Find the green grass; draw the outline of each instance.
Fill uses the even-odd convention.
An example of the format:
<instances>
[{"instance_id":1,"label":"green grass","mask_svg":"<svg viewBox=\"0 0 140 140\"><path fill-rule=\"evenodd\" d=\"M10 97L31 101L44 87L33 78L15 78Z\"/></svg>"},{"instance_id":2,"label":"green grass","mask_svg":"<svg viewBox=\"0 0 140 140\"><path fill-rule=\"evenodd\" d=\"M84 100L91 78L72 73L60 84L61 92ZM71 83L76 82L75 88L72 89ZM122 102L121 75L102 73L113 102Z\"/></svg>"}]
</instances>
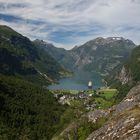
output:
<instances>
[{"instance_id":1,"label":"green grass","mask_svg":"<svg viewBox=\"0 0 140 140\"><path fill-rule=\"evenodd\" d=\"M49 90L53 93L66 94L78 94L79 92L79 90Z\"/></svg>"},{"instance_id":2,"label":"green grass","mask_svg":"<svg viewBox=\"0 0 140 140\"><path fill-rule=\"evenodd\" d=\"M100 89L102 90L97 90L98 93L101 93L97 96L95 96L95 102L99 103L98 104L98 107L104 109L104 108L108 108L115 104L115 98L117 95L118 91L115 89Z\"/></svg>"},{"instance_id":3,"label":"green grass","mask_svg":"<svg viewBox=\"0 0 140 140\"><path fill-rule=\"evenodd\" d=\"M115 96L116 96L118 92L117 89L101 89L103 90L99 90L97 91L104 94L100 94L101 97L105 97L107 100L111 99Z\"/></svg>"},{"instance_id":4,"label":"green grass","mask_svg":"<svg viewBox=\"0 0 140 140\"><path fill-rule=\"evenodd\" d=\"M96 91L98 91L98 92L111 93L116 93L117 91L117 89L101 89Z\"/></svg>"},{"instance_id":5,"label":"green grass","mask_svg":"<svg viewBox=\"0 0 140 140\"><path fill-rule=\"evenodd\" d=\"M113 99L109 101L104 99L100 97L96 97L95 100L96 103L98 103L98 108L105 109L111 107L113 104L114 106L114 100Z\"/></svg>"}]
</instances>

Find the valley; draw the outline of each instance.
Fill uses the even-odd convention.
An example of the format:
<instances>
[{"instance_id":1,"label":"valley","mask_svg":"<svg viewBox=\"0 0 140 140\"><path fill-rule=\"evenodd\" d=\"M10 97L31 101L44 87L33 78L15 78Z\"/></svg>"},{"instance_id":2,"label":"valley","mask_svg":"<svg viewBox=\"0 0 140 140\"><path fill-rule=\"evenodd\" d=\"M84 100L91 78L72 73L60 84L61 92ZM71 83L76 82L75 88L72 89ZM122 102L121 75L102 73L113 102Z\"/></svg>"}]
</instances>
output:
<instances>
[{"instance_id":1,"label":"valley","mask_svg":"<svg viewBox=\"0 0 140 140\"><path fill-rule=\"evenodd\" d=\"M140 107L139 105L140 101L140 85L139 87L140 77L139 69L140 63L140 46L136 46L132 41L121 37L111 37L105 38L99 37L89 41L82 45L69 50L58 48L53 45L38 39L33 41L15 31L7 26L0 25L0 139L5 140L87 140L117 139L120 138L120 140L127 138L134 140L139 140L140 119L139 121ZM88 85L89 81L93 84L92 86Z\"/></svg>"}]
</instances>

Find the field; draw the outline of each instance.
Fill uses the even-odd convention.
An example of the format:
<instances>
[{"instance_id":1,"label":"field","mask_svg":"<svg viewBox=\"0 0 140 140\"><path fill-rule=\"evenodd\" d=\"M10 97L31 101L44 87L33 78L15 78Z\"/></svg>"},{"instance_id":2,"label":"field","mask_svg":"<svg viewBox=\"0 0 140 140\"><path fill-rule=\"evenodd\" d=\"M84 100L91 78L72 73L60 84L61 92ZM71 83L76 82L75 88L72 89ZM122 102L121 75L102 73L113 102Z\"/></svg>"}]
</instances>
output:
<instances>
[{"instance_id":1,"label":"field","mask_svg":"<svg viewBox=\"0 0 140 140\"><path fill-rule=\"evenodd\" d=\"M115 104L115 96L117 95L118 91L115 89L103 89L101 90L97 90L98 95L96 96L95 97L95 101L99 104L99 108L106 108L110 107Z\"/></svg>"},{"instance_id":2,"label":"field","mask_svg":"<svg viewBox=\"0 0 140 140\"><path fill-rule=\"evenodd\" d=\"M117 95L116 94L119 92L116 89L102 89L102 90L98 90L97 92L102 93L100 94L101 97L105 97L106 99L110 99ZM102 94L103 93L103 94Z\"/></svg>"}]
</instances>

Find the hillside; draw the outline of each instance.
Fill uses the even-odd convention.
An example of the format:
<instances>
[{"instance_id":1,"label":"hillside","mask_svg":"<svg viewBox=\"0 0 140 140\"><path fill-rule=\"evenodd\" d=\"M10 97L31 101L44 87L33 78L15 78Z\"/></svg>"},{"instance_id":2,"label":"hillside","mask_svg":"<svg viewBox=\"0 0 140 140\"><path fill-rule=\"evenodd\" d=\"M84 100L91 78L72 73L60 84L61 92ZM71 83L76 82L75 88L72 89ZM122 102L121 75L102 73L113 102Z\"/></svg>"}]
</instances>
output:
<instances>
[{"instance_id":1,"label":"hillside","mask_svg":"<svg viewBox=\"0 0 140 140\"><path fill-rule=\"evenodd\" d=\"M119 76L117 77L122 84L122 85L125 84L136 82L139 82L140 80L140 70L139 72L140 66L140 59L139 61L140 57L140 46L139 46L134 49L133 50L127 62L125 63L120 71L119 75L118 73Z\"/></svg>"},{"instance_id":2,"label":"hillside","mask_svg":"<svg viewBox=\"0 0 140 140\"><path fill-rule=\"evenodd\" d=\"M101 94L97 96L93 96L93 99L89 101L91 108L92 109L87 111L85 106L87 105L89 97L87 100L83 99L78 100L74 102L71 101L72 105L69 105L73 107L71 110L67 110L67 114L63 116L64 121L62 121L65 125L62 127L60 127L64 129L59 129L55 135L54 136L52 140L86 140L103 140L101 139L108 140L118 140L116 139L123 140L129 140L127 139L134 140L138 140L140 139L140 135L139 131L140 127L140 117L139 119L140 111L140 85L133 87L130 91L129 91L127 96L119 103L108 108L109 107L106 108L103 100L105 99L106 101L106 105L109 100L111 101L115 100L115 96L110 97L105 94ZM96 99L99 106L97 108L96 105Z\"/></svg>"},{"instance_id":3,"label":"hillside","mask_svg":"<svg viewBox=\"0 0 140 140\"><path fill-rule=\"evenodd\" d=\"M28 140L43 139L50 140L51 138L59 128L59 123L60 119L67 107L58 103L51 92L43 88L44 84L45 86L57 80L63 76L68 72L58 64L59 63L48 54L43 48L36 46L27 38L18 33L12 29L6 26L1 25L0 28L0 139L5 140L17 140L30 139Z\"/></svg>"},{"instance_id":4,"label":"hillside","mask_svg":"<svg viewBox=\"0 0 140 140\"><path fill-rule=\"evenodd\" d=\"M49 140L52 136L57 130L57 125L59 124L60 118L64 111L65 111L66 107L59 104L50 92L32 84L32 83L16 78L13 76L5 76L0 74L0 139L3 140L35 140L42 139Z\"/></svg>"},{"instance_id":5,"label":"hillside","mask_svg":"<svg viewBox=\"0 0 140 140\"><path fill-rule=\"evenodd\" d=\"M117 37L101 38L102 37L89 41L82 45L74 48L70 50L60 49L62 48L57 48L51 44L49 44L39 40L33 41L39 46L44 46L47 52L56 60L62 65L71 70L76 71L82 70L90 72L98 72L100 75L105 76L109 74L112 70L116 68L116 69L124 63L128 58L133 48L137 47L136 46L131 40L125 39L121 37Z\"/></svg>"},{"instance_id":6,"label":"hillside","mask_svg":"<svg viewBox=\"0 0 140 140\"><path fill-rule=\"evenodd\" d=\"M116 70L114 69L110 76L107 76L106 79L108 81L108 85L114 88L116 88L120 91L118 97L118 99L122 100L126 95L131 88L136 85L139 84L140 80L140 70L139 72L140 67L140 63L139 59L140 55L140 46L139 46L135 48L134 48L128 59L123 65L119 67L120 68Z\"/></svg>"},{"instance_id":7,"label":"hillside","mask_svg":"<svg viewBox=\"0 0 140 140\"><path fill-rule=\"evenodd\" d=\"M72 96L73 95L70 96L67 92L64 96L65 96L64 101L60 100L62 104L64 102L69 104L70 108L66 110L66 111L62 117L60 122L63 124L61 127L54 136L52 140L64 140L62 139L71 140L86 140L84 139L91 140L103 140L101 139L109 140L118 139L122 140L125 139L138 140L140 137L139 131L140 127L140 117L139 119L140 111L140 105L139 107L140 99L140 85L138 85L131 89L128 93L126 97L120 102L116 104L114 104L116 99L117 93L111 94L114 92L108 92L107 94L107 89L105 94L94 95L93 97L78 98L72 99L74 95ZM59 96L61 100L63 96Z\"/></svg>"},{"instance_id":8,"label":"hillside","mask_svg":"<svg viewBox=\"0 0 140 140\"><path fill-rule=\"evenodd\" d=\"M73 70L74 61L75 61L71 55L68 50L66 50L63 48L58 48L56 47L52 44L50 44L41 40L38 40L38 39L34 41L34 44L37 46L41 47L45 49L47 53L49 53L59 64L68 69Z\"/></svg>"},{"instance_id":9,"label":"hillside","mask_svg":"<svg viewBox=\"0 0 140 140\"><path fill-rule=\"evenodd\" d=\"M127 39L125 39L121 37L111 37L107 38L97 38L86 43L81 46L74 48L71 50L71 54L74 58L76 60L74 66L79 69L81 69L81 68L87 71L95 71L99 73L104 76L109 74L113 69L125 62L130 54L131 50L135 47L135 44L131 41Z\"/></svg>"},{"instance_id":10,"label":"hillside","mask_svg":"<svg viewBox=\"0 0 140 140\"><path fill-rule=\"evenodd\" d=\"M43 48L36 47L29 39L23 36L12 29L6 26L2 26L1 24L0 29L0 64L1 68L0 69L0 73L2 73L8 75L15 75L21 77L25 79L32 80L30 81L39 83L39 80L41 84L45 83L47 84L60 78L66 71L59 65L57 61L56 61L45 51L43 51Z\"/></svg>"},{"instance_id":11,"label":"hillside","mask_svg":"<svg viewBox=\"0 0 140 140\"><path fill-rule=\"evenodd\" d=\"M133 81L139 82L140 80L140 46L137 47L133 50L131 55L126 65L126 66L129 70Z\"/></svg>"},{"instance_id":12,"label":"hillside","mask_svg":"<svg viewBox=\"0 0 140 140\"><path fill-rule=\"evenodd\" d=\"M124 100L120 103L114 107L109 110L109 115L108 113L109 118L105 125L96 131L95 131L85 140L94 140L92 139L99 140L103 139L106 140L113 139L126 140L130 139L131 140L139 140L140 138L140 116L139 118L140 112L140 105L139 107L140 99L140 85L139 85L130 90L130 91Z\"/></svg>"}]
</instances>

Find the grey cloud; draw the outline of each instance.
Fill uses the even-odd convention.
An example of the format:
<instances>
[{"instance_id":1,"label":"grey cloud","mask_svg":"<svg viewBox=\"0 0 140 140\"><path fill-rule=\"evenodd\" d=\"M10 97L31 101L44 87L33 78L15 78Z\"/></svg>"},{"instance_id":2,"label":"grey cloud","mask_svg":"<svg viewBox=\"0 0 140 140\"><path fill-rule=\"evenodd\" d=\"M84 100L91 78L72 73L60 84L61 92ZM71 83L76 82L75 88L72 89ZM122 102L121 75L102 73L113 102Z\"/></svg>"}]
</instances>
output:
<instances>
[{"instance_id":1,"label":"grey cloud","mask_svg":"<svg viewBox=\"0 0 140 140\"><path fill-rule=\"evenodd\" d=\"M44 39L48 41L48 37L51 40L49 36L54 32L62 30L67 32L68 31L73 31L77 32L82 31L90 32L90 34L83 36L78 35L71 38L72 42L79 44L80 43L89 39L93 38L97 36L113 36L111 35L123 36L134 40L135 41L140 43L140 31L137 30L140 24L140 15L139 17L140 10L139 6L140 0L32 0L10 0L4 1L6 0L0 0L0 14L8 14L19 17L28 21L35 21L35 25L30 22L26 22L10 23L2 21L1 22L9 25L22 32L32 38L33 38L34 34L39 37ZM96 31L91 32L96 26L98 30L96 35L93 33ZM19 30L18 28L21 23L23 28ZM38 24L40 20L43 23ZM127 27L132 27L130 28Z\"/></svg>"},{"instance_id":2,"label":"grey cloud","mask_svg":"<svg viewBox=\"0 0 140 140\"><path fill-rule=\"evenodd\" d=\"M23 8L28 7L28 5L24 3L8 3L0 2L0 9L5 10L6 9L19 8Z\"/></svg>"}]
</instances>

